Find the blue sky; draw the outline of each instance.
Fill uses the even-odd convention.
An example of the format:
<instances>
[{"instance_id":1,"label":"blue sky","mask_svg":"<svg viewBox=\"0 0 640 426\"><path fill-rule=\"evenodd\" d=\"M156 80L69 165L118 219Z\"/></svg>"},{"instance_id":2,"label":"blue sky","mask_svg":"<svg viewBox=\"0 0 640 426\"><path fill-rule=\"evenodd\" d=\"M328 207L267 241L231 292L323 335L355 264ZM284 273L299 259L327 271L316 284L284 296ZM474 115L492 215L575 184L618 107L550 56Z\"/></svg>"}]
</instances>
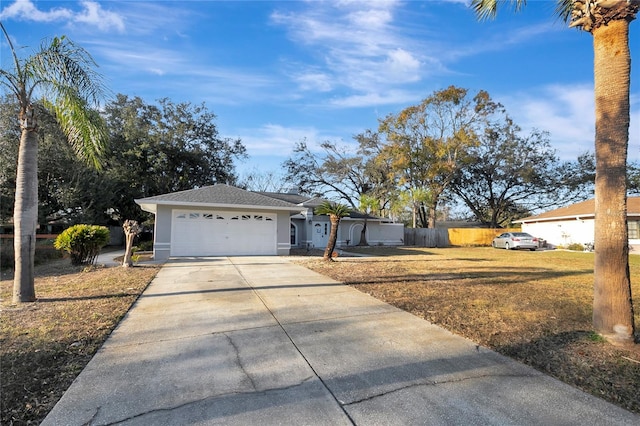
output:
<instances>
[{"instance_id":1,"label":"blue sky","mask_svg":"<svg viewBox=\"0 0 640 426\"><path fill-rule=\"evenodd\" d=\"M43 38L64 34L92 53L111 91L139 97L150 103L165 96L176 102L204 103L218 116L217 124L222 136L242 139L251 158L237 166L241 174L254 170L280 172L280 165L290 154L295 143L305 139L312 146L326 140L353 145L352 136L367 129L376 129L380 118L419 102L435 91L454 84L475 91L483 89L506 106L509 113L526 132L534 128L549 131L551 140L561 159L572 160L585 151L593 151L593 59L591 34L569 29L553 15L555 0L530 1L520 14L504 8L496 20L478 23L466 0L388 1L93 1L1 0L0 18L17 46L27 46L25 54L38 47ZM629 160L640 159L640 23L631 23L632 85L632 111ZM1 61L9 61L6 47L3 43Z\"/></svg>"}]
</instances>

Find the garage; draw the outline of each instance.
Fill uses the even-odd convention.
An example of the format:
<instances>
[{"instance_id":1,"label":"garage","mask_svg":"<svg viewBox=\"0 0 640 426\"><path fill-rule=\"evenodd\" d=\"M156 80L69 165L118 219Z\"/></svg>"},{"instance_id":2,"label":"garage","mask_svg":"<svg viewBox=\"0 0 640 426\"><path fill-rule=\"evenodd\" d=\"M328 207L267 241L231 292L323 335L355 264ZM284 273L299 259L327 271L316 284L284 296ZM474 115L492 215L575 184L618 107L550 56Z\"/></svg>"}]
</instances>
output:
<instances>
[{"instance_id":1,"label":"garage","mask_svg":"<svg viewBox=\"0 0 640 426\"><path fill-rule=\"evenodd\" d=\"M304 207L273 197L224 184L216 184L195 189L163 194L135 200L142 210L154 214L153 249L153 258L160 261L175 257L269 255L288 255L291 247L291 216L300 215L302 211L307 211Z\"/></svg>"},{"instance_id":2,"label":"garage","mask_svg":"<svg viewBox=\"0 0 640 426\"><path fill-rule=\"evenodd\" d=\"M277 217L275 213L230 211L173 210L171 238L171 256L208 256L231 255L277 255L277 250Z\"/></svg>"}]
</instances>

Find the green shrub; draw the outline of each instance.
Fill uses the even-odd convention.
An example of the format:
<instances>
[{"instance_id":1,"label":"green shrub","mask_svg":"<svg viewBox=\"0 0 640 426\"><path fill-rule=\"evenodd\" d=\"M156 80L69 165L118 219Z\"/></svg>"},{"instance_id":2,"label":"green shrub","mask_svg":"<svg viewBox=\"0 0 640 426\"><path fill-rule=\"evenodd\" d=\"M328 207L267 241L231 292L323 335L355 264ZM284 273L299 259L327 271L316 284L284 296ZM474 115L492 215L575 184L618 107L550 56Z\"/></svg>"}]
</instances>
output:
<instances>
[{"instance_id":1,"label":"green shrub","mask_svg":"<svg viewBox=\"0 0 640 426\"><path fill-rule=\"evenodd\" d=\"M153 241L140 241L137 245L133 247L132 251L135 253L135 252L148 251L152 251L153 249Z\"/></svg>"},{"instance_id":2,"label":"green shrub","mask_svg":"<svg viewBox=\"0 0 640 426\"><path fill-rule=\"evenodd\" d=\"M59 250L63 250L69 253L71 257L71 263L74 265L93 264L101 249L104 246L109 242L110 237L108 228L103 226L91 225L74 225L59 234L54 243L55 248Z\"/></svg>"},{"instance_id":3,"label":"green shrub","mask_svg":"<svg viewBox=\"0 0 640 426\"><path fill-rule=\"evenodd\" d=\"M582 244L578 243L572 243L568 245L567 245L566 249L568 250L575 251L584 251L584 247Z\"/></svg>"}]
</instances>

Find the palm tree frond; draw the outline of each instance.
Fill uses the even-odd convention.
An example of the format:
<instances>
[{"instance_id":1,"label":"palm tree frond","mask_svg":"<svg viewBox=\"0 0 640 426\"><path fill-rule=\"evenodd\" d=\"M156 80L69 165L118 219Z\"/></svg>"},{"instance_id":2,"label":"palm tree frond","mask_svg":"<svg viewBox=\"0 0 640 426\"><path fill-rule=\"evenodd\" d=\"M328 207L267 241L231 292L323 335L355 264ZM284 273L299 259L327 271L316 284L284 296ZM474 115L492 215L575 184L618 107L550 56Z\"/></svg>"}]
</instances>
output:
<instances>
[{"instance_id":1,"label":"palm tree frond","mask_svg":"<svg viewBox=\"0 0 640 426\"><path fill-rule=\"evenodd\" d=\"M105 152L108 133L105 122L97 111L88 107L85 100L78 96L77 93L70 92L57 99L55 103L45 99L44 102L46 108L53 112L64 133L77 156L93 166L97 169L101 169L102 158Z\"/></svg>"},{"instance_id":2,"label":"palm tree frond","mask_svg":"<svg viewBox=\"0 0 640 426\"><path fill-rule=\"evenodd\" d=\"M0 84L4 85L4 86L8 87L11 92L12 93L17 95L19 92L19 81L16 76L7 71L0 69Z\"/></svg>"},{"instance_id":3,"label":"palm tree frond","mask_svg":"<svg viewBox=\"0 0 640 426\"><path fill-rule=\"evenodd\" d=\"M50 97L53 102L62 93L66 92L71 88L76 91L90 104L98 104L104 97L107 91L102 82L101 75L95 71L96 63L88 52L63 36L54 38L47 45L44 41L40 51L31 57L25 64L25 72L29 73L32 80L48 91L45 96Z\"/></svg>"},{"instance_id":4,"label":"palm tree frond","mask_svg":"<svg viewBox=\"0 0 640 426\"><path fill-rule=\"evenodd\" d=\"M350 213L350 209L345 205L339 203L335 203L326 201L319 206L315 209L315 213L321 215L325 215L341 217L347 217Z\"/></svg>"},{"instance_id":5,"label":"palm tree frond","mask_svg":"<svg viewBox=\"0 0 640 426\"><path fill-rule=\"evenodd\" d=\"M0 21L0 27L10 48L12 55L16 75L15 76L15 80L20 81L24 80L23 77L23 71L15 49L11 40L3 24ZM3 75L5 77L7 76Z\"/></svg>"},{"instance_id":6,"label":"palm tree frond","mask_svg":"<svg viewBox=\"0 0 640 426\"><path fill-rule=\"evenodd\" d=\"M499 3L508 3L513 4L516 12L520 11L526 4L526 0L472 0L471 5L479 20L483 20L492 19L496 17Z\"/></svg>"},{"instance_id":7,"label":"palm tree frond","mask_svg":"<svg viewBox=\"0 0 640 426\"><path fill-rule=\"evenodd\" d=\"M561 19L565 22L569 22L571 20L572 12L575 6L574 7L575 0L556 0L555 14Z\"/></svg>"}]
</instances>

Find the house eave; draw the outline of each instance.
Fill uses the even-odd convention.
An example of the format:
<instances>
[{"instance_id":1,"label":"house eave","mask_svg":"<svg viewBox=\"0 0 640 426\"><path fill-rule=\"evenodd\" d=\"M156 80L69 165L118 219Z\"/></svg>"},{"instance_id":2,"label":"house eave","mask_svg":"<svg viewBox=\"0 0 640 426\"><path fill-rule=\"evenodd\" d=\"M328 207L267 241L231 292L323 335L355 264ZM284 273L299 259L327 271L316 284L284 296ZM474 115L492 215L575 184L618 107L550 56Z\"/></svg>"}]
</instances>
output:
<instances>
[{"instance_id":1,"label":"house eave","mask_svg":"<svg viewBox=\"0 0 640 426\"><path fill-rule=\"evenodd\" d=\"M594 214L590 215L586 214L587 215L580 215L560 216L545 218L527 218L513 221L516 223L532 223L543 222L558 221L581 220L585 220L594 219Z\"/></svg>"},{"instance_id":2,"label":"house eave","mask_svg":"<svg viewBox=\"0 0 640 426\"><path fill-rule=\"evenodd\" d=\"M170 206L178 208L183 207L212 208L235 209L245 209L268 211L280 211L292 213L301 213L300 207L273 206L236 204L216 203L194 202L167 201L159 200L152 203L141 200L134 200L143 210L152 213L157 213L157 206L161 205L166 206Z\"/></svg>"}]
</instances>

